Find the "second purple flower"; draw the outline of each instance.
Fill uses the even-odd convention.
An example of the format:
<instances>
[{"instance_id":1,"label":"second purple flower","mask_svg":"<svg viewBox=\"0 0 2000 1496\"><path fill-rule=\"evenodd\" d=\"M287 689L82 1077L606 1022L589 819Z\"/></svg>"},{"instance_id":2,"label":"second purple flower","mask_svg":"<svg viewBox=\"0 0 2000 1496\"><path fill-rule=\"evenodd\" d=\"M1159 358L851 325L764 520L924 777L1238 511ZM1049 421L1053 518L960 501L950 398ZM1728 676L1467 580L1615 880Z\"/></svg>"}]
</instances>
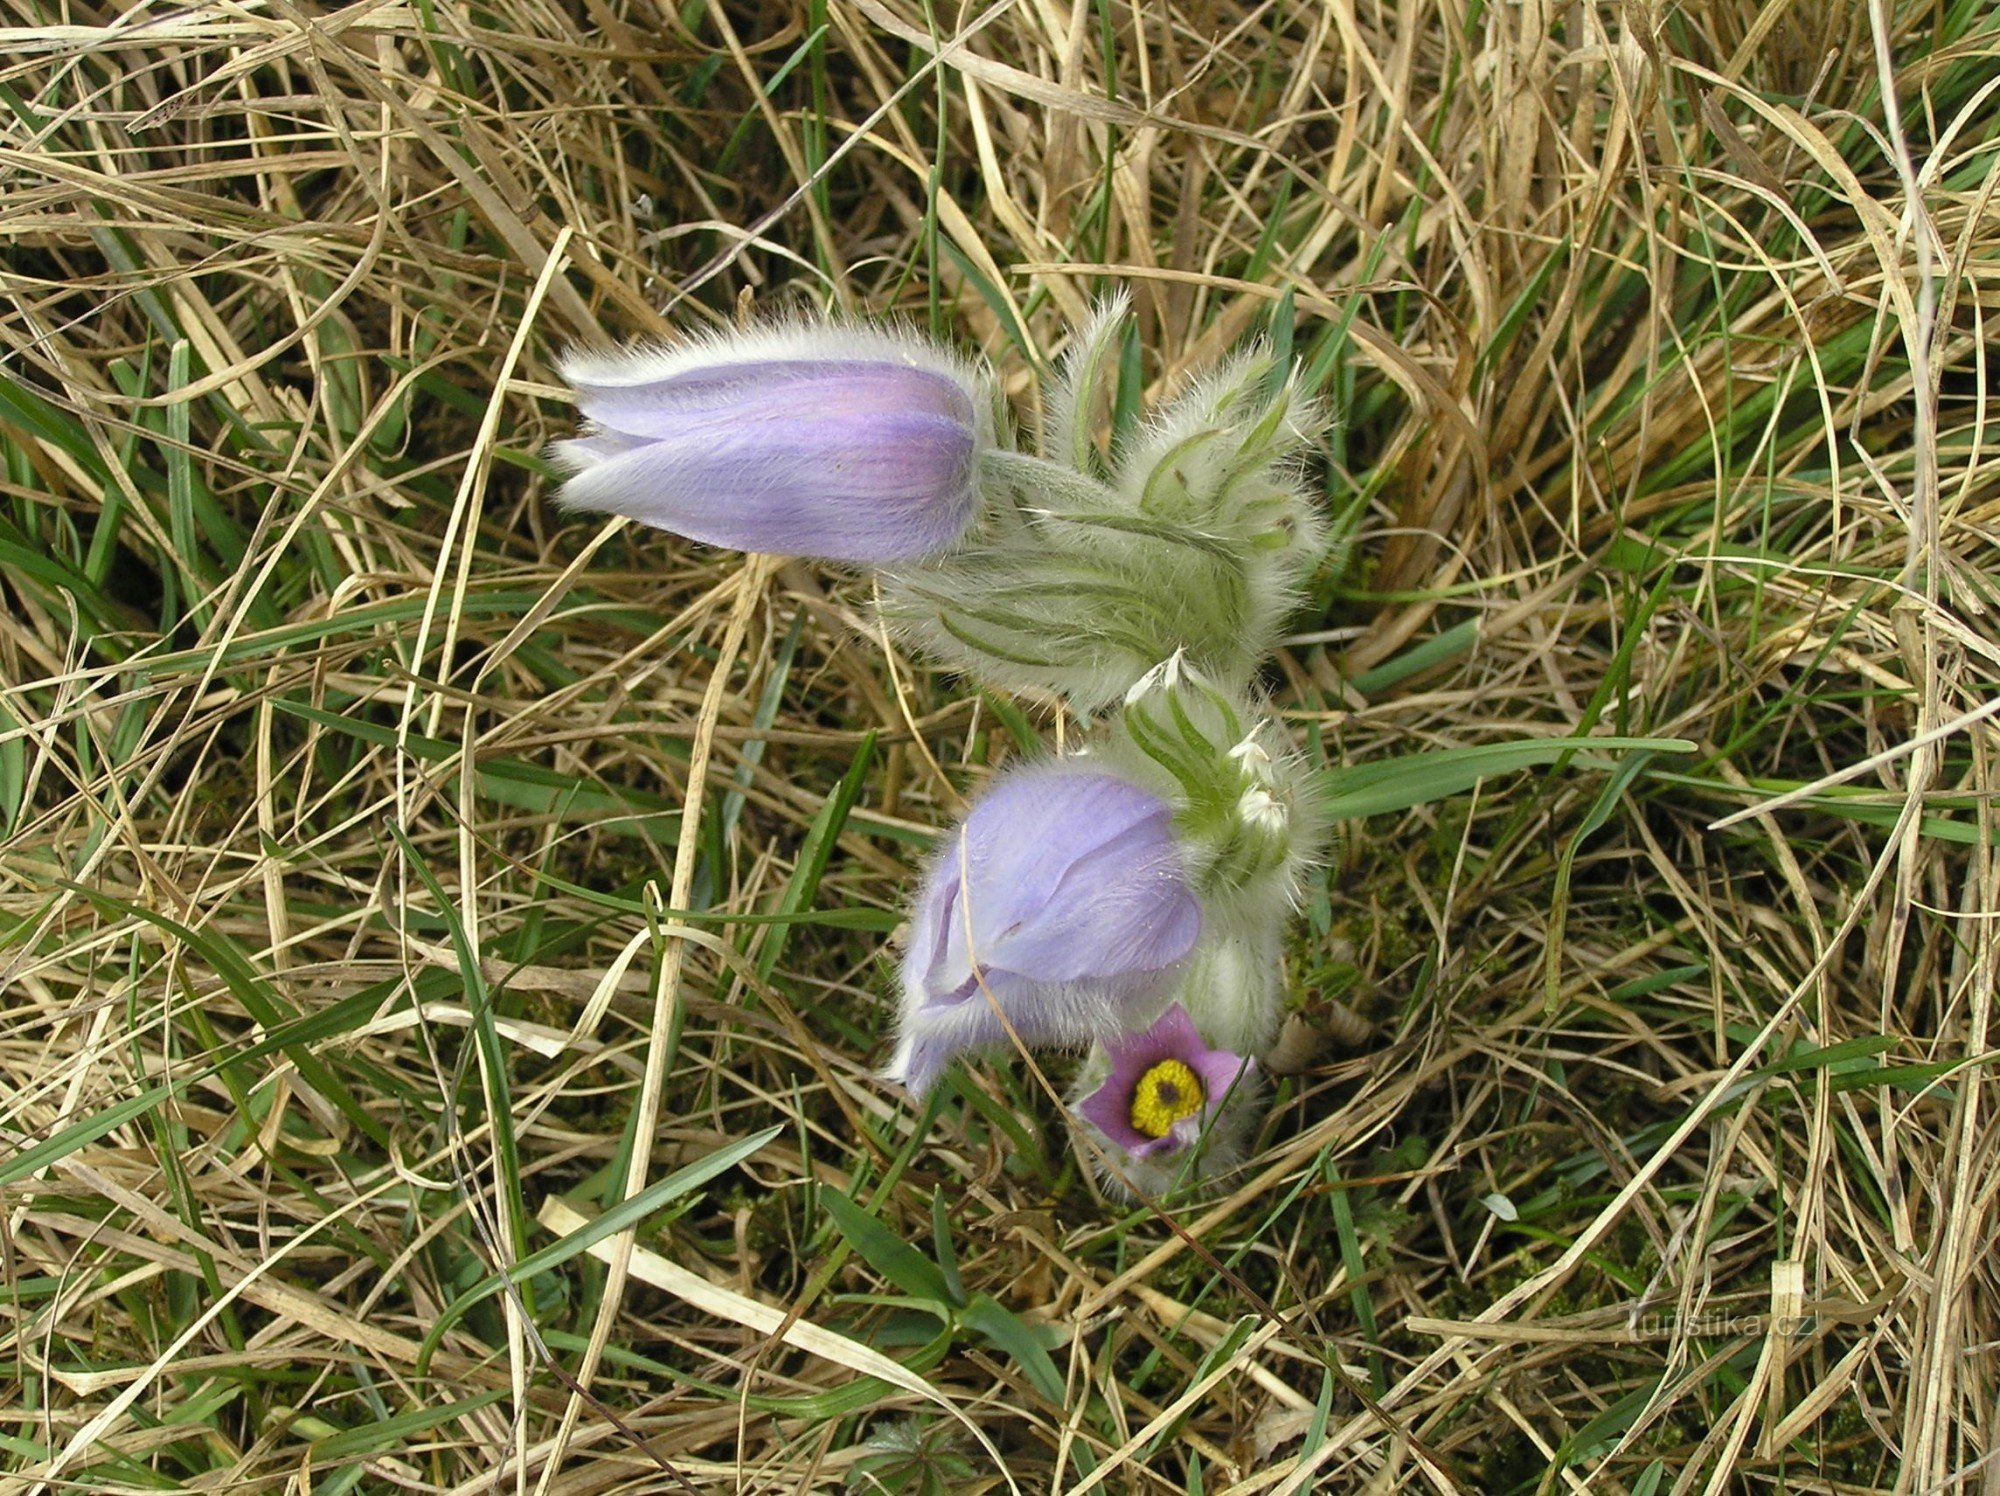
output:
<instances>
[{"instance_id":1,"label":"second purple flower","mask_svg":"<svg viewBox=\"0 0 2000 1496\"><path fill-rule=\"evenodd\" d=\"M1029 1045L1080 1045L1121 1026L1156 998L1199 936L1202 910L1188 883L1168 804L1121 778L1071 760L1016 771L998 780L944 844L918 899L904 963L901 1034L888 1074L919 1094L929 1089L950 1059L964 1050L1005 1045L1009 1028Z\"/></svg>"},{"instance_id":2,"label":"second purple flower","mask_svg":"<svg viewBox=\"0 0 2000 1496\"><path fill-rule=\"evenodd\" d=\"M1251 1074L1251 1062L1240 1055L1209 1047L1184 1008L1174 1003L1148 1030L1111 1037L1103 1042L1110 1070L1101 1084L1077 1104L1076 1111L1129 1159L1175 1154L1192 1146Z\"/></svg>"}]
</instances>

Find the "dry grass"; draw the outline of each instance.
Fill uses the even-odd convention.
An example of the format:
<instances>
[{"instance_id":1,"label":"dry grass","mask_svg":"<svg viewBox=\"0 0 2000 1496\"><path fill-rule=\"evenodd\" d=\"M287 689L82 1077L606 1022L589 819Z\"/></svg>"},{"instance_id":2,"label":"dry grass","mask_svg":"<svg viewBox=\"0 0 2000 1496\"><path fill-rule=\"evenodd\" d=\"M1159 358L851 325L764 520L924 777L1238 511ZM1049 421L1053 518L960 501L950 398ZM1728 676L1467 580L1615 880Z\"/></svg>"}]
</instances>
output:
<instances>
[{"instance_id":1,"label":"dry grass","mask_svg":"<svg viewBox=\"0 0 2000 1496\"><path fill-rule=\"evenodd\" d=\"M1994 23L1977 2L1007 3L956 12L899 0L270 4L112 9L9 0L0 86L0 477L0 1275L0 1491L454 1492L1923 1491L1996 1488L2000 1095L1990 1069L2000 890L1992 795L2000 472L1983 402L2000 261ZM1325 465L1347 542L1270 678L1290 721L1334 765L1529 735L1674 734L1699 752L1505 775L1414 811L1348 824L1291 952L1301 1014L1330 1037L1284 1085L1253 1164L1214 1199L1123 1216L1097 1196L1045 1094L1019 1066L974 1066L921 1115L879 1082L892 926L923 844L995 762L1065 728L1044 706L982 698L887 651L853 582L554 514L540 448L570 422L549 369L559 348L795 300L904 314L990 351L1027 402L1031 359L1111 280L1135 288L1154 391L1259 329L1291 348L1346 414Z\"/></svg>"}]
</instances>

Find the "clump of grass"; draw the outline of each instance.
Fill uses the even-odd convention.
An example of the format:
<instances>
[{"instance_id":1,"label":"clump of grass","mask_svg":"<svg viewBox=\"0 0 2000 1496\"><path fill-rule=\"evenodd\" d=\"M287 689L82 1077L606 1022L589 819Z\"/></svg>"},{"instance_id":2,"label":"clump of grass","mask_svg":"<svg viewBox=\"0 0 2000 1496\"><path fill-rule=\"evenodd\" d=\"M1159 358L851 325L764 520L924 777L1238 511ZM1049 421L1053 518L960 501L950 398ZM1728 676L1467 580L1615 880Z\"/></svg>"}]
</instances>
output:
<instances>
[{"instance_id":1,"label":"clump of grass","mask_svg":"<svg viewBox=\"0 0 2000 1496\"><path fill-rule=\"evenodd\" d=\"M1027 6L950 15L891 0L754 4L82 10L9 0L4 110L0 547L0 1329L5 1490L1091 1491L1940 1489L1992 1455L1994 1044L1995 461L1986 420L1999 35L1984 4ZM1140 311L1119 420L1251 333L1270 337L1344 413L1324 466L1341 542L1267 683L1301 741L1333 767L1531 737L1685 737L1694 754L1551 760L1347 824L1290 952L1303 1038L1253 1162L1220 1195L1163 1213L1098 1198L1045 1091L1017 1066L973 1067L919 1112L876 1082L897 911L929 837L991 768L1069 730L1045 703L979 697L892 654L841 576L560 517L540 451L570 423L550 370L559 349L800 302L909 317L991 353L1017 392L1095 293L1128 283Z\"/></svg>"}]
</instances>

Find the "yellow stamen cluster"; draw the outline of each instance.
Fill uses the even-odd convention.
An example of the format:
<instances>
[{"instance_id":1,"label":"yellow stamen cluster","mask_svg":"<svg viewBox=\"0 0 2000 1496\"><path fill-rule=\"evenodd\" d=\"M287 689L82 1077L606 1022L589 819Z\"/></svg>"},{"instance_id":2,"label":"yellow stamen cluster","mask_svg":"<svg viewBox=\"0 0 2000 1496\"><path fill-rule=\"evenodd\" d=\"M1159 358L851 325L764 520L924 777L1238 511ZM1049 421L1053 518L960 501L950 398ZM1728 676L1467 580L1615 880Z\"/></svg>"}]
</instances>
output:
<instances>
[{"instance_id":1,"label":"yellow stamen cluster","mask_svg":"<svg viewBox=\"0 0 2000 1496\"><path fill-rule=\"evenodd\" d=\"M1170 1058L1159 1062L1144 1073L1135 1089L1131 1105L1130 1120L1133 1129L1148 1138L1165 1137L1175 1123L1200 1113L1205 1100L1201 1084L1191 1069L1182 1061Z\"/></svg>"}]
</instances>

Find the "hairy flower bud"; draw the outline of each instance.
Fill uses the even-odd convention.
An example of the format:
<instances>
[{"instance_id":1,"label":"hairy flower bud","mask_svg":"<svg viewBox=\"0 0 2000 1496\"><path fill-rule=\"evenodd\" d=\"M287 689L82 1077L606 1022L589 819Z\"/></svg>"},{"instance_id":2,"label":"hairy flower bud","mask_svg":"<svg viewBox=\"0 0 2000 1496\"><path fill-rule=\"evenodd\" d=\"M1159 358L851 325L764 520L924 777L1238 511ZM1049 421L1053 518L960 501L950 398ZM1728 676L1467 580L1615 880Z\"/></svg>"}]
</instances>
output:
<instances>
[{"instance_id":1,"label":"hairy flower bud","mask_svg":"<svg viewBox=\"0 0 2000 1496\"><path fill-rule=\"evenodd\" d=\"M1184 963L1171 994L1210 1040L1238 1053L1259 1054L1275 1039L1282 1014L1282 932L1299 898L1302 871L1322 850L1325 825L1307 761L1289 745L1280 725L1247 698L1224 690L1178 655L1149 670L1131 689L1094 752L1100 762L1133 780L1153 787L1174 805L1175 823L1186 851L1189 882L1204 907L1203 937Z\"/></svg>"},{"instance_id":2,"label":"hairy flower bud","mask_svg":"<svg viewBox=\"0 0 2000 1496\"><path fill-rule=\"evenodd\" d=\"M1211 1044L1242 1054L1260 1056L1275 1042L1282 1022L1284 1000L1282 933L1289 911L1281 904L1267 904L1265 911L1241 905L1210 921L1201 939L1181 967L1172 994Z\"/></svg>"},{"instance_id":3,"label":"hairy flower bud","mask_svg":"<svg viewBox=\"0 0 2000 1496\"><path fill-rule=\"evenodd\" d=\"M1254 924L1275 920L1296 894L1298 872L1319 851L1324 829L1305 763L1285 742L1277 725L1243 698L1223 690L1178 654L1149 671L1129 691L1102 751L1104 759L1140 782L1157 782L1174 800L1177 822L1190 849L1190 875L1202 899L1227 912L1229 924L1240 911Z\"/></svg>"},{"instance_id":4,"label":"hairy flower bud","mask_svg":"<svg viewBox=\"0 0 2000 1496\"><path fill-rule=\"evenodd\" d=\"M588 422L584 435L554 445L553 458L571 472L560 497L568 507L618 514L683 536L731 548L866 563L908 560L949 550L975 517L977 458L994 440L989 381L949 352L909 333L842 325L790 325L620 352L573 354L561 364Z\"/></svg>"},{"instance_id":5,"label":"hairy flower bud","mask_svg":"<svg viewBox=\"0 0 2000 1496\"><path fill-rule=\"evenodd\" d=\"M1168 804L1130 782L1073 759L1016 771L995 782L943 846L918 898L904 964L900 1042L887 1074L921 1095L960 1051L1006 1044L1010 1028L1027 1045L1081 1045L1149 1010L1201 933L1201 908L1188 886Z\"/></svg>"}]
</instances>

